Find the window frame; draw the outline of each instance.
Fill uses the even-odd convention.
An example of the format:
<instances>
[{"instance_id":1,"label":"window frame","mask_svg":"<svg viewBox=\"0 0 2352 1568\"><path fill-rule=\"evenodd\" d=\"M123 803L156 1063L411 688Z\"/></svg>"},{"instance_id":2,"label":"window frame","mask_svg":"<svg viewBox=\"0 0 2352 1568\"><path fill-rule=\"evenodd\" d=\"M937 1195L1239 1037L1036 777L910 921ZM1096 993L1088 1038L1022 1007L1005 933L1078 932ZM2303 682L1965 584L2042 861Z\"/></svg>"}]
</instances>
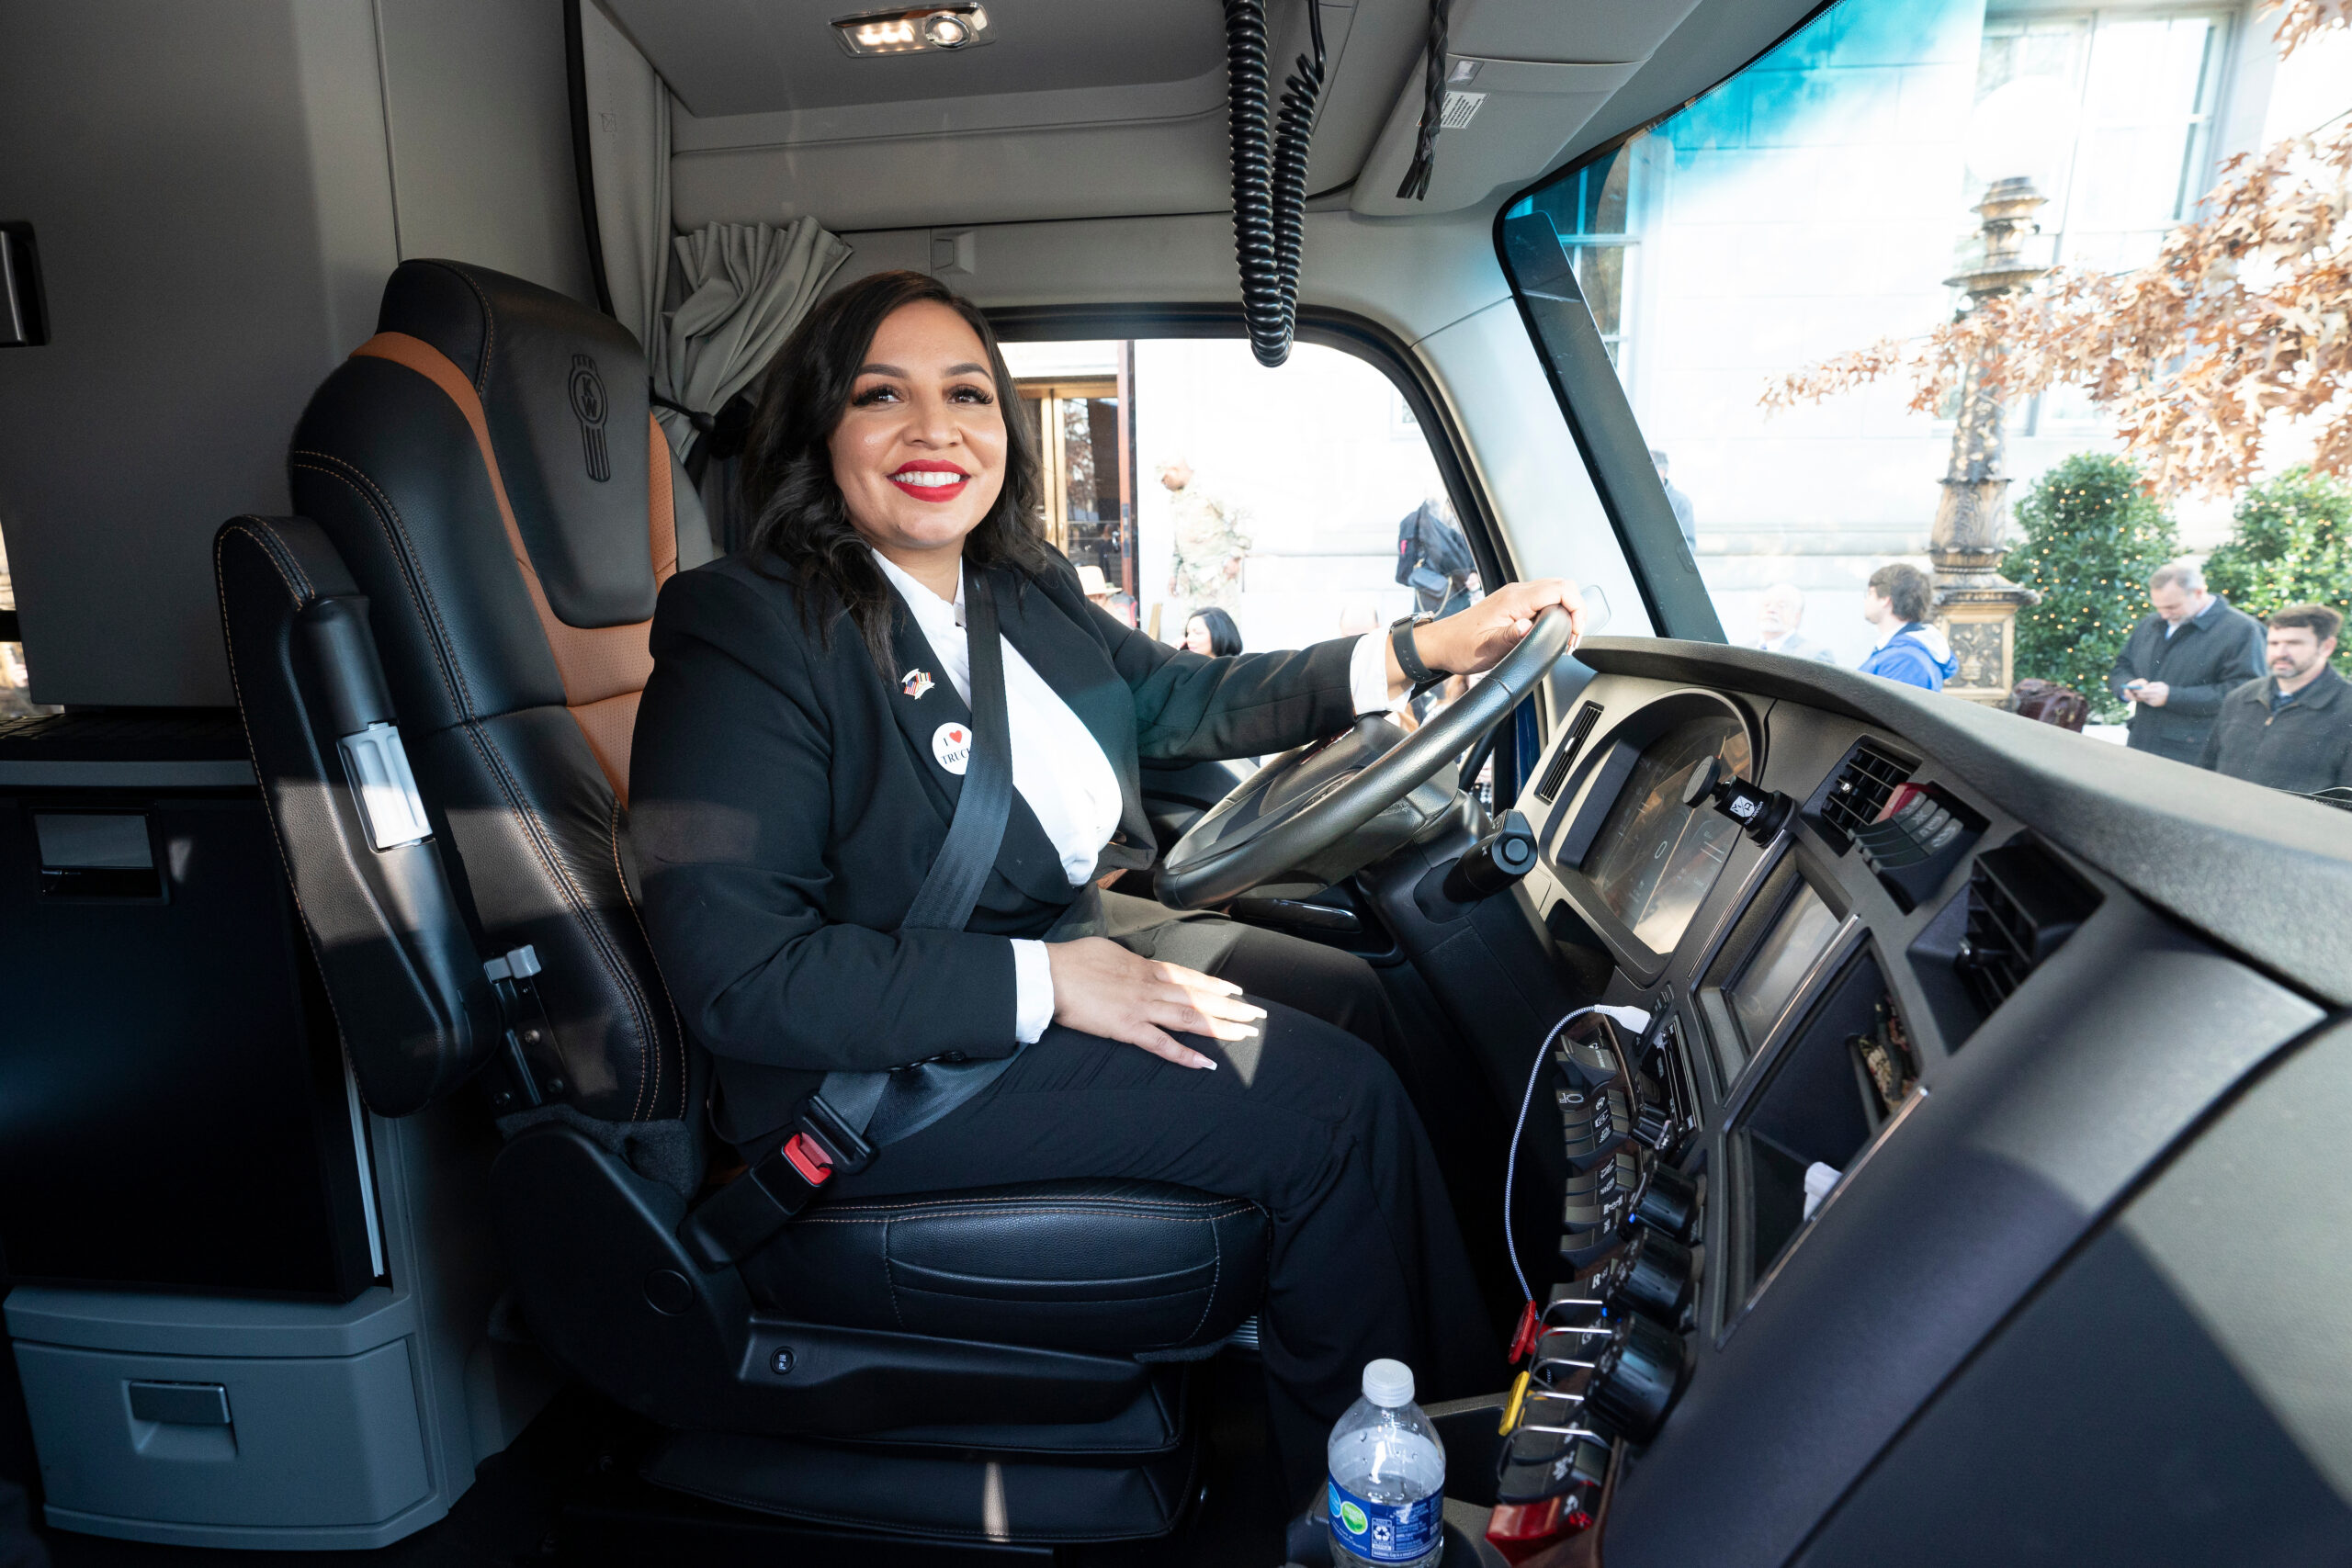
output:
<instances>
[{"instance_id":1,"label":"window frame","mask_svg":"<svg viewBox=\"0 0 2352 1568\"><path fill-rule=\"evenodd\" d=\"M1468 457L1466 443L1428 368L1396 333L1367 317L1330 307L1299 306L1295 341L1347 353L1381 373L1403 400L1436 467L1484 582L1491 588L1520 577L1494 508ZM1240 339L1248 336L1238 302L1148 304L1027 305L983 308L1000 339L1018 342L1166 339ZM1548 729L1548 716L1532 703L1523 703L1497 739L1495 778L1512 780L1510 791L1497 790L1498 814L1514 800L1539 755L1538 738ZM1548 686L1540 686L1533 698L1547 709L1557 703ZM1638 583L1643 576L1637 564L1632 571Z\"/></svg>"},{"instance_id":2,"label":"window frame","mask_svg":"<svg viewBox=\"0 0 2352 1568\"><path fill-rule=\"evenodd\" d=\"M1534 352L1641 594L1652 626L1666 637L1722 644L1728 641L1708 589L1680 534L1624 387L1587 307L1582 314L1592 341L1568 367L1558 365L1546 344L1510 257L1505 225L1515 208L1629 144L1766 58L1843 0L1820 0L1729 71L1652 116L1595 143L1563 164L1520 187L1498 207L1491 228L1494 254ZM1639 464L1628 461L1611 445L1630 431L1635 438ZM1568 286L1577 304L1584 304L1569 262Z\"/></svg>"}]
</instances>

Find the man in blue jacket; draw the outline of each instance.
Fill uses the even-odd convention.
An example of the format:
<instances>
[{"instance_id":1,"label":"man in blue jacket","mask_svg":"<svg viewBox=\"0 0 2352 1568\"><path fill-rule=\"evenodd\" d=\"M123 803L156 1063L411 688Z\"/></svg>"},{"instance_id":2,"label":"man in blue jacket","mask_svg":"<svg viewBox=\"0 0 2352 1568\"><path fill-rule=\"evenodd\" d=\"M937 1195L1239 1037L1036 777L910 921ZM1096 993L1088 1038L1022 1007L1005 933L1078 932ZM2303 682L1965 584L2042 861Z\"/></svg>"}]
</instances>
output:
<instances>
[{"instance_id":1,"label":"man in blue jacket","mask_svg":"<svg viewBox=\"0 0 2352 1568\"><path fill-rule=\"evenodd\" d=\"M1905 563L1892 563L1876 570L1867 581L1863 617L1881 631L1878 643L1860 671L1931 691L1940 691L1947 681L1958 672L1959 663L1943 634L1925 621L1931 604L1931 582L1927 574Z\"/></svg>"}]
</instances>

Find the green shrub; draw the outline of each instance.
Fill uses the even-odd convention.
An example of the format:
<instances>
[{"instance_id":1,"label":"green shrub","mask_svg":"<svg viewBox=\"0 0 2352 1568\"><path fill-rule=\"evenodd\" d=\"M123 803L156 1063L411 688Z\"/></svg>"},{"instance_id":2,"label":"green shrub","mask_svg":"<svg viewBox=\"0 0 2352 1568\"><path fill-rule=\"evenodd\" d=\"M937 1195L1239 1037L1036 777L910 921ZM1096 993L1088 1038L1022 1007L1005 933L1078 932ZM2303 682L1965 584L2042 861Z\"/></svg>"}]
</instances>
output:
<instances>
[{"instance_id":1,"label":"green shrub","mask_svg":"<svg viewBox=\"0 0 2352 1568\"><path fill-rule=\"evenodd\" d=\"M2140 468L2126 457L2081 453L2062 461L2038 479L2014 513L2025 536L2002 558L2002 574L2041 594L2039 603L2019 612L2016 626L2015 676L2052 681L2084 693L2099 722L2119 722L2128 710L2109 690L2106 680L2133 626L2149 612L2145 580L2178 550L2172 517L2142 491Z\"/></svg>"},{"instance_id":2,"label":"green shrub","mask_svg":"<svg viewBox=\"0 0 2352 1568\"><path fill-rule=\"evenodd\" d=\"M2205 567L2210 588L2246 613L2264 617L2290 603L2319 603L2344 612L2352 607L2352 486L2299 467L2248 491L2235 508L2233 538L2211 556ZM2335 662L2339 672L2352 675L2352 651L2340 651Z\"/></svg>"}]
</instances>

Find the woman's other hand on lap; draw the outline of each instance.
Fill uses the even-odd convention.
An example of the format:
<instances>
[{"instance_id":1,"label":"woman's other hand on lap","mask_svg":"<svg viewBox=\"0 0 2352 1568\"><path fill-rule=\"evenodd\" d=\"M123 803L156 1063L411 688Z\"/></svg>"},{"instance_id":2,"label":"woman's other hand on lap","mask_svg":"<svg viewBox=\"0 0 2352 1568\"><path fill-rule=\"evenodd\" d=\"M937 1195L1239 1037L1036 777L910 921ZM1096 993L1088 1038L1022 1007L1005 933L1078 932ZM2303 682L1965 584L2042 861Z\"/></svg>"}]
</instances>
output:
<instances>
[{"instance_id":1,"label":"woman's other hand on lap","mask_svg":"<svg viewBox=\"0 0 2352 1568\"><path fill-rule=\"evenodd\" d=\"M1254 1037L1266 1010L1241 999L1240 987L1182 966L1144 958L1102 937L1046 944L1054 988L1054 1021L1073 1030L1132 1044L1182 1066L1214 1069L1216 1062L1173 1039L1173 1032L1191 1032L1229 1042Z\"/></svg>"}]
</instances>

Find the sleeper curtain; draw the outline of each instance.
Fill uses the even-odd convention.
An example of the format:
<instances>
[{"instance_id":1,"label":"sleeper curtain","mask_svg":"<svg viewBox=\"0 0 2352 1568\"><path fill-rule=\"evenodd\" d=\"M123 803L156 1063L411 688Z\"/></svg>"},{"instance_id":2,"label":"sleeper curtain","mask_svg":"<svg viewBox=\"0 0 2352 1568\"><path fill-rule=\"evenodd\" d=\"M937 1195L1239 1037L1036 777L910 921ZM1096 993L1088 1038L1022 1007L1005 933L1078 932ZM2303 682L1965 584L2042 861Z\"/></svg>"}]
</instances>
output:
<instances>
[{"instance_id":1,"label":"sleeper curtain","mask_svg":"<svg viewBox=\"0 0 2352 1568\"><path fill-rule=\"evenodd\" d=\"M696 413L715 416L757 377L851 253L848 245L804 215L781 231L763 223L714 224L673 240L677 301L657 330L651 361L656 392ZM682 458L691 458L699 434L687 416L667 408L656 412Z\"/></svg>"},{"instance_id":2,"label":"sleeper curtain","mask_svg":"<svg viewBox=\"0 0 2352 1568\"><path fill-rule=\"evenodd\" d=\"M665 83L593 0L582 0L579 11L589 160L601 261L613 315L638 338L652 366L667 288L670 223L671 100Z\"/></svg>"},{"instance_id":3,"label":"sleeper curtain","mask_svg":"<svg viewBox=\"0 0 2352 1568\"><path fill-rule=\"evenodd\" d=\"M676 237L669 288L675 304L656 324L651 370L656 395L690 412L657 406L655 414L695 483L718 547L728 554L745 547L753 520L745 512L740 488L741 460L755 380L850 254L849 246L804 216L782 230L761 224L711 224L694 233Z\"/></svg>"},{"instance_id":4,"label":"sleeper curtain","mask_svg":"<svg viewBox=\"0 0 2352 1568\"><path fill-rule=\"evenodd\" d=\"M723 417L731 400L748 389L852 251L806 215L779 229L765 223L713 223L691 234L673 234L670 183L672 98L666 85L632 43L592 0L583 0L579 8L584 123L601 264L613 315L637 336L646 352L657 418L704 502L715 542L724 551L741 547L746 525L736 487L745 408Z\"/></svg>"}]
</instances>

